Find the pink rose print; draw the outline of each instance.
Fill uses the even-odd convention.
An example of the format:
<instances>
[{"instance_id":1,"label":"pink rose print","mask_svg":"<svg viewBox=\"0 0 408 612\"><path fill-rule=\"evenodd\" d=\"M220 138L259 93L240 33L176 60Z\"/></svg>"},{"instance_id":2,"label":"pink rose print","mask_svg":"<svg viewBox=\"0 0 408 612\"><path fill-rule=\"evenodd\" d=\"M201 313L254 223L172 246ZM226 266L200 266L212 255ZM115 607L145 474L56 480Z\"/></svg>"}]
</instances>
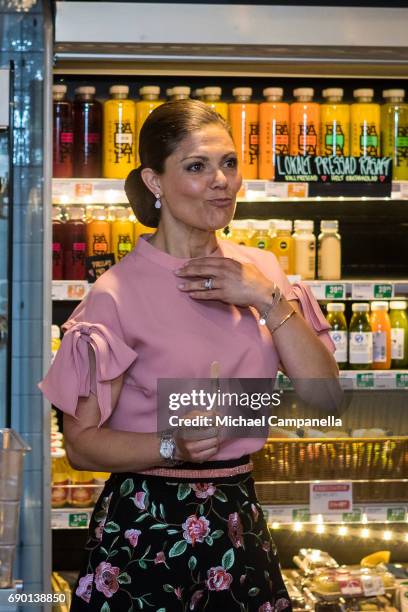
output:
<instances>
[{"instance_id":1,"label":"pink rose print","mask_svg":"<svg viewBox=\"0 0 408 612\"><path fill-rule=\"evenodd\" d=\"M279 598L275 603L274 608L274 612L280 612L285 609L291 606L290 602L285 598Z\"/></svg>"},{"instance_id":2,"label":"pink rose print","mask_svg":"<svg viewBox=\"0 0 408 612\"><path fill-rule=\"evenodd\" d=\"M189 606L189 610L191 611L195 610L196 606L198 602L202 597L204 593L203 589L198 591L194 592L191 598Z\"/></svg>"},{"instance_id":3,"label":"pink rose print","mask_svg":"<svg viewBox=\"0 0 408 612\"><path fill-rule=\"evenodd\" d=\"M214 494L216 487L212 484L214 483L197 483L191 485L191 488L195 491L197 499L198 498L205 499L210 496Z\"/></svg>"},{"instance_id":4,"label":"pink rose print","mask_svg":"<svg viewBox=\"0 0 408 612\"><path fill-rule=\"evenodd\" d=\"M101 592L107 597L111 597L117 592L119 588L119 584L117 578L120 572L119 567L113 567L110 563L106 562L102 562L96 567L95 577L95 581L96 589Z\"/></svg>"},{"instance_id":5,"label":"pink rose print","mask_svg":"<svg viewBox=\"0 0 408 612\"><path fill-rule=\"evenodd\" d=\"M246 575L244 574L240 576L240 584L243 584L246 578Z\"/></svg>"},{"instance_id":6,"label":"pink rose print","mask_svg":"<svg viewBox=\"0 0 408 612\"><path fill-rule=\"evenodd\" d=\"M155 558L154 561L155 564L165 563L166 559L165 557L165 553L162 551L161 551L157 553Z\"/></svg>"},{"instance_id":7,"label":"pink rose print","mask_svg":"<svg viewBox=\"0 0 408 612\"><path fill-rule=\"evenodd\" d=\"M80 579L78 586L75 592L77 596L83 599L86 603L90 602L92 587L93 580L94 574L88 574Z\"/></svg>"},{"instance_id":8,"label":"pink rose print","mask_svg":"<svg viewBox=\"0 0 408 612\"><path fill-rule=\"evenodd\" d=\"M225 570L222 566L211 567L207 572L207 578L206 583L209 590L218 591L230 589L229 588L232 581L232 575Z\"/></svg>"},{"instance_id":9,"label":"pink rose print","mask_svg":"<svg viewBox=\"0 0 408 612\"><path fill-rule=\"evenodd\" d=\"M143 491L138 491L140 492L136 492L134 500L136 507L142 510L145 510L146 508L144 501L145 499L146 493Z\"/></svg>"},{"instance_id":10,"label":"pink rose print","mask_svg":"<svg viewBox=\"0 0 408 612\"><path fill-rule=\"evenodd\" d=\"M201 516L198 519L196 515L190 515L182 525L183 530L183 536L185 540L189 543L193 545L197 542L203 542L205 538L209 533L209 521L205 517Z\"/></svg>"},{"instance_id":11,"label":"pink rose print","mask_svg":"<svg viewBox=\"0 0 408 612\"><path fill-rule=\"evenodd\" d=\"M95 538L100 541L102 540L103 532L106 521L106 516L98 525L95 529Z\"/></svg>"},{"instance_id":12,"label":"pink rose print","mask_svg":"<svg viewBox=\"0 0 408 612\"><path fill-rule=\"evenodd\" d=\"M251 508L253 516L255 523L258 520L259 512L255 504L251 504Z\"/></svg>"},{"instance_id":13,"label":"pink rose print","mask_svg":"<svg viewBox=\"0 0 408 612\"><path fill-rule=\"evenodd\" d=\"M174 592L177 597L180 600L181 599L182 591L181 587L178 587L174 589Z\"/></svg>"},{"instance_id":14,"label":"pink rose print","mask_svg":"<svg viewBox=\"0 0 408 612\"><path fill-rule=\"evenodd\" d=\"M239 515L236 511L235 513L229 514L228 520L228 533L231 541L234 547L237 548L242 547L243 543L243 527Z\"/></svg>"},{"instance_id":15,"label":"pink rose print","mask_svg":"<svg viewBox=\"0 0 408 612\"><path fill-rule=\"evenodd\" d=\"M258 612L273 612L273 608L270 602L266 602L260 606L258 610Z\"/></svg>"},{"instance_id":16,"label":"pink rose print","mask_svg":"<svg viewBox=\"0 0 408 612\"><path fill-rule=\"evenodd\" d=\"M140 530L130 529L131 530L126 530L124 534L125 538L128 539L132 547L136 547L138 543L138 539L141 532Z\"/></svg>"}]
</instances>

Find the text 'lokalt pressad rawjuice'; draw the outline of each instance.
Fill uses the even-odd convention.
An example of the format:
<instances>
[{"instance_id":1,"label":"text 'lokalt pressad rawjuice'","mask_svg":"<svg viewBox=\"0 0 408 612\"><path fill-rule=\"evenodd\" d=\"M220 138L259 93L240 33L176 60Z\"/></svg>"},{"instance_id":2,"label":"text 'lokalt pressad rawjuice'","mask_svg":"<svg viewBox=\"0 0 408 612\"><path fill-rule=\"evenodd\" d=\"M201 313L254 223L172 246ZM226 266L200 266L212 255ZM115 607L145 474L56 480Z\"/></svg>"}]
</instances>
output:
<instances>
[{"instance_id":1,"label":"text 'lokalt pressad rawjuice'","mask_svg":"<svg viewBox=\"0 0 408 612\"><path fill-rule=\"evenodd\" d=\"M122 179L127 177L130 171L134 169L136 160L135 153L135 123L136 117L134 100L128 100L129 87L125 85L113 85L109 91L111 98L104 103L103 156L103 177L110 178Z\"/></svg>"},{"instance_id":2,"label":"text 'lokalt pressad rawjuice'","mask_svg":"<svg viewBox=\"0 0 408 612\"><path fill-rule=\"evenodd\" d=\"M267 100L259 105L259 129L260 133L259 156L259 178L266 180L273 180L275 175L276 155L289 155L289 104L282 101L283 95L283 88L267 88L262 92Z\"/></svg>"},{"instance_id":3,"label":"text 'lokalt pressad rawjuice'","mask_svg":"<svg viewBox=\"0 0 408 612\"><path fill-rule=\"evenodd\" d=\"M350 153L350 106L342 102L344 90L340 88L330 88L323 90L322 95L326 102L320 106L321 130L321 142L320 151L321 155L330 156L334 155L339 156L348 156Z\"/></svg>"},{"instance_id":4,"label":"text 'lokalt pressad rawjuice'","mask_svg":"<svg viewBox=\"0 0 408 612\"><path fill-rule=\"evenodd\" d=\"M290 131L291 135L290 142L290 155L296 155L305 156L309 155L314 156L319 155L320 129L320 104L313 102L314 90L311 88L298 88L293 91L293 95L297 100L290 105Z\"/></svg>"},{"instance_id":5,"label":"text 'lokalt pressad rawjuice'","mask_svg":"<svg viewBox=\"0 0 408 612\"><path fill-rule=\"evenodd\" d=\"M380 106L373 102L374 93L374 89L356 89L353 93L356 102L351 105L351 155L358 156L379 157L380 153Z\"/></svg>"},{"instance_id":6,"label":"text 'lokalt pressad rawjuice'","mask_svg":"<svg viewBox=\"0 0 408 612\"><path fill-rule=\"evenodd\" d=\"M244 179L258 179L258 173L259 134L258 111L258 104L251 102L252 88L236 88L232 91L234 98L234 102L229 105L229 118L231 126L233 140L236 148L241 172Z\"/></svg>"}]
</instances>

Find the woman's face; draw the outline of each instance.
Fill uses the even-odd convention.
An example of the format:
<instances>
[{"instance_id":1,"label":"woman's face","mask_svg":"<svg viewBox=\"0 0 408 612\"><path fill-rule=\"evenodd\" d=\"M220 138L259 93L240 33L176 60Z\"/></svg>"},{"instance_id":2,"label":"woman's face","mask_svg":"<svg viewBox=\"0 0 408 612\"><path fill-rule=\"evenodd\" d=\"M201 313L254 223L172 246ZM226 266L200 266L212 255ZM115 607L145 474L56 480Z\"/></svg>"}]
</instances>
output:
<instances>
[{"instance_id":1,"label":"woman's face","mask_svg":"<svg viewBox=\"0 0 408 612\"><path fill-rule=\"evenodd\" d=\"M228 132L220 125L210 124L190 135L181 141L174 153L166 159L164 172L159 178L164 208L162 213L164 218L172 217L195 229L210 231L225 227L234 216L236 196L242 181L238 166L234 144Z\"/></svg>"}]
</instances>

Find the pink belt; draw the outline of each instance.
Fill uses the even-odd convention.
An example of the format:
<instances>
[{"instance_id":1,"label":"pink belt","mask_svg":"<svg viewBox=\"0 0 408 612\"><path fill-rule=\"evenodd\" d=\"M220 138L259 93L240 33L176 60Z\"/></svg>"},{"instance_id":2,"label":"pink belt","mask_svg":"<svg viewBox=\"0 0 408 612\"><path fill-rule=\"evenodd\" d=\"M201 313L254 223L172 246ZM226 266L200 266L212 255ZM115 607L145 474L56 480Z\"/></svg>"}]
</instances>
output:
<instances>
[{"instance_id":1,"label":"pink belt","mask_svg":"<svg viewBox=\"0 0 408 612\"><path fill-rule=\"evenodd\" d=\"M197 478L214 478L234 476L252 471L253 467L252 462L231 467L204 469L197 469L167 468L163 467L153 468L138 472L139 474L148 475L179 478L190 478L193 480Z\"/></svg>"}]
</instances>

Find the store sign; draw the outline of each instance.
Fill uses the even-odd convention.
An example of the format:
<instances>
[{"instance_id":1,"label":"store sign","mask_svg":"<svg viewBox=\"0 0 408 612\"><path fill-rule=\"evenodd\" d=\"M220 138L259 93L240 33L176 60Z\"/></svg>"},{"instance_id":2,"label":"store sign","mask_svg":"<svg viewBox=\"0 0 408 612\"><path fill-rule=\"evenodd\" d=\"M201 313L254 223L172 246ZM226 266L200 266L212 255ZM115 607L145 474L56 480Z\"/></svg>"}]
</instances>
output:
<instances>
[{"instance_id":1,"label":"store sign","mask_svg":"<svg viewBox=\"0 0 408 612\"><path fill-rule=\"evenodd\" d=\"M277 156L276 160L275 175L275 181L286 182L353 183L370 183L391 184L392 178L392 157L371 157L367 156L357 157L325 156L287 156Z\"/></svg>"},{"instance_id":2,"label":"store sign","mask_svg":"<svg viewBox=\"0 0 408 612\"><path fill-rule=\"evenodd\" d=\"M331 481L333 482L315 483L310 483L310 514L332 514L344 512L351 512L353 508L352 486L352 482L341 482Z\"/></svg>"}]
</instances>

